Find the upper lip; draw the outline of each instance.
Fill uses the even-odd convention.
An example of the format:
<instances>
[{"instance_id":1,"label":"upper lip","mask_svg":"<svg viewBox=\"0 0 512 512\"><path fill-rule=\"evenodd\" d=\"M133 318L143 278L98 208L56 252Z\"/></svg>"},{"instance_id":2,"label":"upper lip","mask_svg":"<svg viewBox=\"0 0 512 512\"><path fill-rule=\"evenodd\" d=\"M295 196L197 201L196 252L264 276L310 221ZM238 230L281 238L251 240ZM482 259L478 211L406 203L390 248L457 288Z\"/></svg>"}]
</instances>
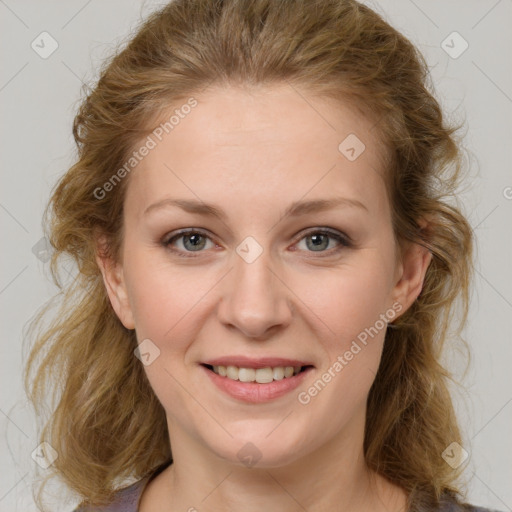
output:
<instances>
[{"instance_id":1,"label":"upper lip","mask_svg":"<svg viewBox=\"0 0 512 512\"><path fill-rule=\"evenodd\" d=\"M285 367L290 366L294 367L301 366L313 366L312 363L295 359L291 359L275 357L270 357L252 358L245 356L225 356L201 362L205 365L218 366L233 366L247 368L252 368L256 369L268 367Z\"/></svg>"}]
</instances>

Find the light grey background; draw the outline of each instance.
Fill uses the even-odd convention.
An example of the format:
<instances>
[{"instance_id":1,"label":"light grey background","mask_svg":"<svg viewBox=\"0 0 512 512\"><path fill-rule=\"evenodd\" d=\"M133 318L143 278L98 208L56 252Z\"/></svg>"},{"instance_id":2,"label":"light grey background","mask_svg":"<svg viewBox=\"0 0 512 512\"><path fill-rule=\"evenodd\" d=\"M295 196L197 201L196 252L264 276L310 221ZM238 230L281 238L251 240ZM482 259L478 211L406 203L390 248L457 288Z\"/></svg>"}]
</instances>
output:
<instances>
[{"instance_id":1,"label":"light grey background","mask_svg":"<svg viewBox=\"0 0 512 512\"><path fill-rule=\"evenodd\" d=\"M2 321L0 372L0 511L34 511L30 490L36 467L30 455L37 446L34 422L22 391L22 329L37 310L55 291L45 272L46 265L35 256L32 249L42 237L41 216L52 186L74 159L71 125L83 81L94 80L100 63L120 41L125 40L145 15L164 2L113 0L24 1L0 0L0 28L2 63L0 68L1 166L0 221L4 251L0 274L0 298ZM471 165L471 177L463 198L478 243L477 268L469 320L464 334L472 348L473 360L463 383L465 390L453 389L456 405L467 440L464 446L471 456L465 463L468 497L472 503L512 511L512 386L511 382L512 254L512 151L512 69L511 50L512 0L433 1L421 0L367 2L420 47L427 58L436 90L450 120L467 119L466 145ZM30 47L34 39L42 51L49 51L51 41L40 42L44 30L59 44L55 52L45 59ZM55 510L71 510L75 502L64 502L62 489L55 487ZM452 350L446 354L447 364L462 375L461 355ZM463 49L464 41L470 46L458 58L452 58Z\"/></svg>"}]
</instances>

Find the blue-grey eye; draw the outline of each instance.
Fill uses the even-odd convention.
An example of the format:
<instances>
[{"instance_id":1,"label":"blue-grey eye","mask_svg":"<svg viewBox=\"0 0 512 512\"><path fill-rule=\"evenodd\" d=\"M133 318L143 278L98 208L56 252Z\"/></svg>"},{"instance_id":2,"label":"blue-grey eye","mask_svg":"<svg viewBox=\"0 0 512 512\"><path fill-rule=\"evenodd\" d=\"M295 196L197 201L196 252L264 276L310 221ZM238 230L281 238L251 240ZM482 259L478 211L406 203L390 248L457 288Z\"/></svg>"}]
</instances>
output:
<instances>
[{"instance_id":1,"label":"blue-grey eye","mask_svg":"<svg viewBox=\"0 0 512 512\"><path fill-rule=\"evenodd\" d=\"M191 230L189 231L181 232L164 242L165 246L176 245L180 240L182 243L182 247L176 247L180 250L186 252L199 252L204 249L209 238L205 235L200 232Z\"/></svg>"},{"instance_id":2,"label":"blue-grey eye","mask_svg":"<svg viewBox=\"0 0 512 512\"><path fill-rule=\"evenodd\" d=\"M305 239L306 250L313 252L327 252L327 250L349 246L349 243L339 234L328 231L313 231L303 237L299 242L299 244ZM329 245L333 240L336 242L331 248Z\"/></svg>"}]
</instances>

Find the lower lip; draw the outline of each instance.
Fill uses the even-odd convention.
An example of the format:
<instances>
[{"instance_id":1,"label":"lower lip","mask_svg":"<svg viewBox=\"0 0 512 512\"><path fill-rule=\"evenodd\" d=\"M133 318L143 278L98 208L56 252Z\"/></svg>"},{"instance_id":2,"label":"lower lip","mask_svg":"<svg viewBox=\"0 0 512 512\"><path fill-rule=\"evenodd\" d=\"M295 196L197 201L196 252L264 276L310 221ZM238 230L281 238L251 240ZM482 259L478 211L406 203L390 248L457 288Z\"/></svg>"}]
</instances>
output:
<instances>
[{"instance_id":1,"label":"lower lip","mask_svg":"<svg viewBox=\"0 0 512 512\"><path fill-rule=\"evenodd\" d=\"M313 367L309 367L305 370L294 376L263 384L252 382L243 382L223 377L204 366L200 365L214 384L221 390L236 399L251 403L260 403L269 401L280 397L290 392L296 388L302 383Z\"/></svg>"}]
</instances>

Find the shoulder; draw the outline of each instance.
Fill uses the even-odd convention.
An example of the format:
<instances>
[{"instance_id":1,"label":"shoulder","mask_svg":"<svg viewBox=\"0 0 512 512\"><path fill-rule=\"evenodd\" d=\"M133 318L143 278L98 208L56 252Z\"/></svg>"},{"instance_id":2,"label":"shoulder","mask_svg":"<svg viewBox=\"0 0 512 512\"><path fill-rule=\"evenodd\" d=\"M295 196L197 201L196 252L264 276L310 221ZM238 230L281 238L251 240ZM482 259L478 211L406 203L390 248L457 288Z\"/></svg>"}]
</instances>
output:
<instances>
[{"instance_id":1,"label":"shoulder","mask_svg":"<svg viewBox=\"0 0 512 512\"><path fill-rule=\"evenodd\" d=\"M147 477L125 488L118 490L115 495L114 499L110 504L102 506L93 506L81 505L72 512L137 512L138 502L147 481Z\"/></svg>"},{"instance_id":2,"label":"shoulder","mask_svg":"<svg viewBox=\"0 0 512 512\"><path fill-rule=\"evenodd\" d=\"M470 504L471 503L464 503L460 495L455 494L451 491L445 491L435 506L431 495L427 494L427 495L413 491L410 497L408 512L500 512L500 511Z\"/></svg>"},{"instance_id":3,"label":"shoulder","mask_svg":"<svg viewBox=\"0 0 512 512\"><path fill-rule=\"evenodd\" d=\"M473 505L468 503L461 503L457 500L452 497L449 497L441 502L438 512L501 512L496 510Z\"/></svg>"},{"instance_id":4,"label":"shoulder","mask_svg":"<svg viewBox=\"0 0 512 512\"><path fill-rule=\"evenodd\" d=\"M472 505L470 504L466 504L460 505L454 504L447 508L441 508L439 512L501 512L494 509L490 509Z\"/></svg>"},{"instance_id":5,"label":"shoulder","mask_svg":"<svg viewBox=\"0 0 512 512\"><path fill-rule=\"evenodd\" d=\"M93 506L81 505L72 512L137 512L138 508L138 503L145 487L150 477L146 477L129 486L121 489L116 492L114 500L110 504L102 506Z\"/></svg>"},{"instance_id":6,"label":"shoulder","mask_svg":"<svg viewBox=\"0 0 512 512\"><path fill-rule=\"evenodd\" d=\"M169 462L165 462L156 468L156 469L146 476L127 487L120 489L115 493L114 500L109 504L101 506L93 506L81 504L72 512L138 512L140 500L143 492L151 480L152 480L162 472L165 468L169 466Z\"/></svg>"}]
</instances>

